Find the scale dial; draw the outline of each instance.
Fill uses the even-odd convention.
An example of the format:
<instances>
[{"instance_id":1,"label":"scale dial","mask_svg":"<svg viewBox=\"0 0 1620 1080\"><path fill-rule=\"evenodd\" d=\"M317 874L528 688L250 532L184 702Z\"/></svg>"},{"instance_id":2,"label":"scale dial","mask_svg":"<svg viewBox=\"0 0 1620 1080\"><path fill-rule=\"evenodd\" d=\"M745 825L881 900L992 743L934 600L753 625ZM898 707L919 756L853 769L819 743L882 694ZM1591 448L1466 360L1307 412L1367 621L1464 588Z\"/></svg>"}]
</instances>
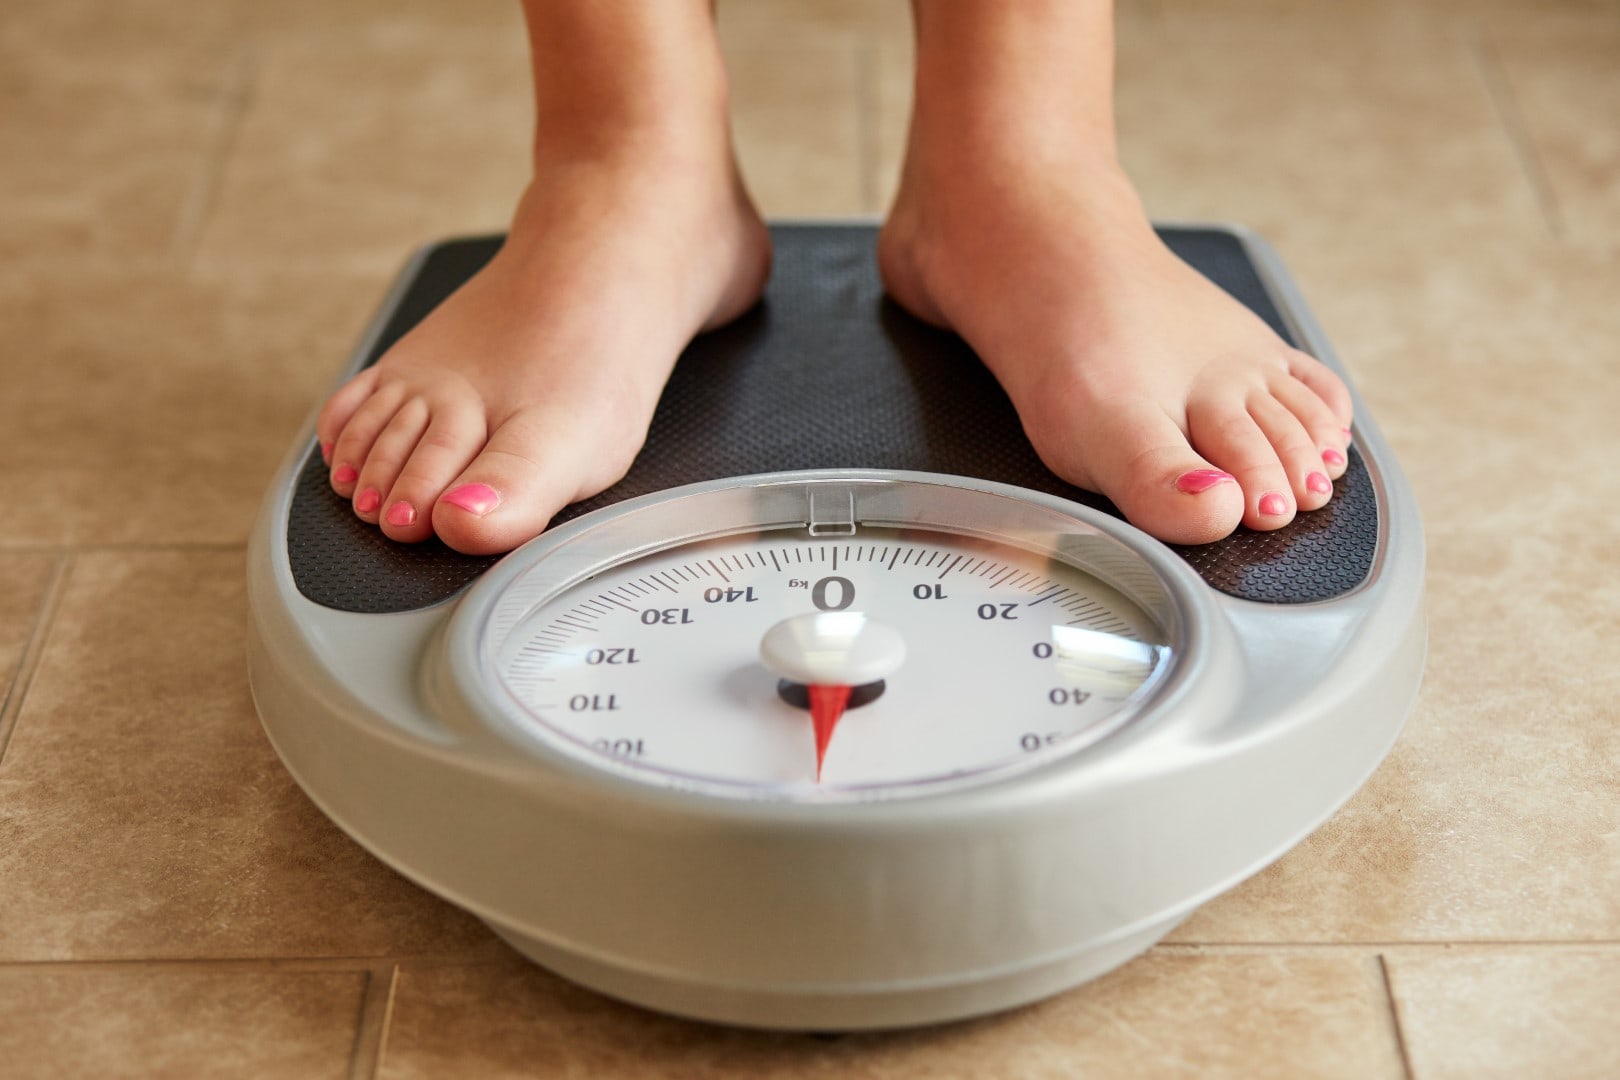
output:
<instances>
[{"instance_id":1,"label":"scale dial","mask_svg":"<svg viewBox=\"0 0 1620 1080\"><path fill-rule=\"evenodd\" d=\"M786 480L670 498L632 513L634 537L610 526L521 551L481 607L477 682L489 689L507 735L652 785L755 800L869 800L925 794L1022 770L1101 739L1132 717L1168 667L1172 652L1166 619L1127 596L1147 580L1124 546L1080 520L943 477L923 481L831 474L787 474Z\"/></svg>"}]
</instances>

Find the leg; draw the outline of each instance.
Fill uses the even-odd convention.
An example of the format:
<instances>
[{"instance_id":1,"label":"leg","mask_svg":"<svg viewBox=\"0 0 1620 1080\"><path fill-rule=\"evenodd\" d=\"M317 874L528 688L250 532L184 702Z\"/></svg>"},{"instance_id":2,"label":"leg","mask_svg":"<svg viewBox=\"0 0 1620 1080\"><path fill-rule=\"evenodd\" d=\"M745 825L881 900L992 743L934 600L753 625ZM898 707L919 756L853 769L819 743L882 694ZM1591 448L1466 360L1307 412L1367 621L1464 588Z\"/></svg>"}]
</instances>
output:
<instances>
[{"instance_id":1,"label":"leg","mask_svg":"<svg viewBox=\"0 0 1620 1080\"><path fill-rule=\"evenodd\" d=\"M1116 160L1112 111L1112 12L1109 0L914 0L918 47L915 108L899 195L879 240L879 260L889 292L916 316L959 332L990 366L1012 399L1039 454L1059 476L1108 496L1134 524L1167 541L1195 543L1219 539L1239 525L1271 530L1326 502L1345 464L1351 403L1342 382L1319 362L1286 346L1257 318L1171 254L1154 235L1139 199Z\"/></svg>"},{"instance_id":2,"label":"leg","mask_svg":"<svg viewBox=\"0 0 1620 1080\"><path fill-rule=\"evenodd\" d=\"M707 0L580 0L525 0L533 58L537 122L533 177L517 208L507 241L494 260L371 367L337 391L317 422L334 489L352 501L356 513L398 541L420 541L435 533L460 551L486 553L507 550L538 534L560 507L605 488L625 473L639 448L663 383L679 353L696 332L728 321L755 303L769 270L769 236L741 185L730 145L725 76Z\"/></svg>"}]
</instances>

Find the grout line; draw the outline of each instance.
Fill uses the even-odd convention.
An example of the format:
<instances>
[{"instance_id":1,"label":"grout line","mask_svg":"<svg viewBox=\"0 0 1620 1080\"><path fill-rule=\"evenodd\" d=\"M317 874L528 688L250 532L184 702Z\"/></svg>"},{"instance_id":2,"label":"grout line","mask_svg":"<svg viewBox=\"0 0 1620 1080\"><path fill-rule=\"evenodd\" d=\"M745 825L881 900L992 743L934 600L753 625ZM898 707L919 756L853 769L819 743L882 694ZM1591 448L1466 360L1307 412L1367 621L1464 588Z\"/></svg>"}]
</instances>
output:
<instances>
[{"instance_id":1,"label":"grout line","mask_svg":"<svg viewBox=\"0 0 1620 1080\"><path fill-rule=\"evenodd\" d=\"M0 763L2 765L23 703L39 668L74 559L71 554L59 554L41 599L39 609L9 689L0 700Z\"/></svg>"},{"instance_id":2,"label":"grout line","mask_svg":"<svg viewBox=\"0 0 1620 1080\"><path fill-rule=\"evenodd\" d=\"M357 1025L349 1072L350 1080L372 1080L379 1072L393 1006L399 968L397 963L391 961L374 966L368 974Z\"/></svg>"},{"instance_id":3,"label":"grout line","mask_svg":"<svg viewBox=\"0 0 1620 1080\"><path fill-rule=\"evenodd\" d=\"M378 1050L375 1073L380 1074L384 1064L391 1035L401 969L396 963L391 970L389 987L382 1019L382 1026L378 1042Z\"/></svg>"},{"instance_id":4,"label":"grout line","mask_svg":"<svg viewBox=\"0 0 1620 1080\"><path fill-rule=\"evenodd\" d=\"M1482 25L1466 36L1466 46L1483 80L1487 94L1553 239L1562 240L1566 235L1566 225L1552 184L1530 135L1528 125L1513 93L1510 80L1492 41L1488 28Z\"/></svg>"},{"instance_id":5,"label":"grout line","mask_svg":"<svg viewBox=\"0 0 1620 1080\"><path fill-rule=\"evenodd\" d=\"M878 126L874 118L878 110L879 62L877 47L863 37L855 46L853 52L856 112L856 166L859 170L858 193L863 213L879 213L884 209L876 205L879 187L875 173L878 163Z\"/></svg>"},{"instance_id":6,"label":"grout line","mask_svg":"<svg viewBox=\"0 0 1620 1080\"><path fill-rule=\"evenodd\" d=\"M397 998L401 967L396 963L391 972L389 989L378 1046L377 1069L379 1073L383 1067L390 1037Z\"/></svg>"},{"instance_id":7,"label":"grout line","mask_svg":"<svg viewBox=\"0 0 1620 1080\"><path fill-rule=\"evenodd\" d=\"M1379 953L1376 959L1381 985L1388 1007L1388 1016L1402 1067L1406 1080L1413 1080L1414 1074L1406 1039L1401 1022L1390 973L1385 956Z\"/></svg>"},{"instance_id":8,"label":"grout line","mask_svg":"<svg viewBox=\"0 0 1620 1080\"><path fill-rule=\"evenodd\" d=\"M215 208L225 167L235 150L244 118L252 102L259 65L256 53L248 46L238 51L219 96L213 131L205 161L184 202L171 241L171 257L184 267L190 268L196 259L206 226Z\"/></svg>"}]
</instances>

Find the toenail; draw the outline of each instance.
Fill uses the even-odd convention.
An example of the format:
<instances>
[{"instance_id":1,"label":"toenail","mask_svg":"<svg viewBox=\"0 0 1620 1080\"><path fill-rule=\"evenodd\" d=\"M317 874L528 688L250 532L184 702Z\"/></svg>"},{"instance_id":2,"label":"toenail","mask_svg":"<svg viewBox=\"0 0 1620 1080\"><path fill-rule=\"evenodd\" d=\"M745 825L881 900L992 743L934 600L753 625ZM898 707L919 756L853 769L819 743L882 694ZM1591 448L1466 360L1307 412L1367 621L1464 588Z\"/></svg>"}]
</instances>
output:
<instances>
[{"instance_id":1,"label":"toenail","mask_svg":"<svg viewBox=\"0 0 1620 1080\"><path fill-rule=\"evenodd\" d=\"M1318 494L1330 494L1332 490L1332 485L1328 477L1320 472L1312 472L1307 476L1306 485L1309 491Z\"/></svg>"},{"instance_id":2,"label":"toenail","mask_svg":"<svg viewBox=\"0 0 1620 1080\"><path fill-rule=\"evenodd\" d=\"M333 446L332 442L322 442L319 448L323 462L329 463Z\"/></svg>"},{"instance_id":3,"label":"toenail","mask_svg":"<svg viewBox=\"0 0 1620 1080\"><path fill-rule=\"evenodd\" d=\"M334 470L332 477L334 483L341 484L347 484L355 482L358 478L358 472L354 467L347 465L341 465Z\"/></svg>"},{"instance_id":4,"label":"toenail","mask_svg":"<svg viewBox=\"0 0 1620 1080\"><path fill-rule=\"evenodd\" d=\"M1197 494L1221 483L1229 481L1235 482L1235 477L1228 473L1212 469L1197 469L1181 474L1174 484L1180 492L1191 494Z\"/></svg>"},{"instance_id":5,"label":"toenail","mask_svg":"<svg viewBox=\"0 0 1620 1080\"><path fill-rule=\"evenodd\" d=\"M414 524L416 517L416 510L410 503L403 501L397 501L389 507L385 519L388 524L399 527L405 527Z\"/></svg>"},{"instance_id":6,"label":"toenail","mask_svg":"<svg viewBox=\"0 0 1620 1080\"><path fill-rule=\"evenodd\" d=\"M376 511L381 504L381 495L376 489L368 487L360 492L355 498L354 505L356 512L363 514L368 514Z\"/></svg>"},{"instance_id":7,"label":"toenail","mask_svg":"<svg viewBox=\"0 0 1620 1080\"><path fill-rule=\"evenodd\" d=\"M1348 439L1353 437L1353 433L1351 428L1347 427L1341 429L1344 436Z\"/></svg>"},{"instance_id":8,"label":"toenail","mask_svg":"<svg viewBox=\"0 0 1620 1080\"><path fill-rule=\"evenodd\" d=\"M460 486L442 496L442 500L481 517L493 510L500 503L500 495L492 488L482 483L468 483Z\"/></svg>"},{"instance_id":9,"label":"toenail","mask_svg":"<svg viewBox=\"0 0 1620 1080\"><path fill-rule=\"evenodd\" d=\"M1287 512L1287 503L1283 496L1274 492L1264 494L1259 501L1258 507L1261 514L1269 516L1281 516Z\"/></svg>"},{"instance_id":10,"label":"toenail","mask_svg":"<svg viewBox=\"0 0 1620 1080\"><path fill-rule=\"evenodd\" d=\"M1341 452L1333 448L1327 448L1322 451L1322 459L1328 465L1334 467L1340 466L1346 464L1346 458Z\"/></svg>"}]
</instances>

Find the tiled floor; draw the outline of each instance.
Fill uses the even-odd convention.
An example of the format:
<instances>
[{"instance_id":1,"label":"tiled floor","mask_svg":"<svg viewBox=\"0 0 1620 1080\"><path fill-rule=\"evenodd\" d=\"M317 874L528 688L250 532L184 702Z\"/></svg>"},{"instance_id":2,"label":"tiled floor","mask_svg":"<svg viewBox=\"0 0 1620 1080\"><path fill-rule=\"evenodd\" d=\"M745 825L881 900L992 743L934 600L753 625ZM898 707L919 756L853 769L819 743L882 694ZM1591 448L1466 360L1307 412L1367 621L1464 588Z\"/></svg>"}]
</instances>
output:
<instances>
[{"instance_id":1,"label":"tiled floor","mask_svg":"<svg viewBox=\"0 0 1620 1080\"><path fill-rule=\"evenodd\" d=\"M523 177L528 103L516 8L505 0L154 0L25 0L0 27L0 675L0 1073L9 1076L1241 1076L1620 1076L1620 481L1612 422L1620 407L1620 8L1616 0L1380 0L1332 5L1286 0L1130 0L1120 10L1120 112L1127 162L1161 219L1241 219L1270 236L1293 267L1417 487L1429 534L1430 661L1419 706L1389 762L1331 823L1270 869L1204 908L1150 955L1089 986L1009 1015L931 1030L830 1040L729 1032L656 1017L594 997L517 960L476 921L396 877L331 826L294 785L261 735L244 680L243 542L269 474L406 251L428 237L498 228ZM909 24L902 0L721 0L743 161L760 204L776 216L875 214L892 193L909 101Z\"/></svg>"}]
</instances>

